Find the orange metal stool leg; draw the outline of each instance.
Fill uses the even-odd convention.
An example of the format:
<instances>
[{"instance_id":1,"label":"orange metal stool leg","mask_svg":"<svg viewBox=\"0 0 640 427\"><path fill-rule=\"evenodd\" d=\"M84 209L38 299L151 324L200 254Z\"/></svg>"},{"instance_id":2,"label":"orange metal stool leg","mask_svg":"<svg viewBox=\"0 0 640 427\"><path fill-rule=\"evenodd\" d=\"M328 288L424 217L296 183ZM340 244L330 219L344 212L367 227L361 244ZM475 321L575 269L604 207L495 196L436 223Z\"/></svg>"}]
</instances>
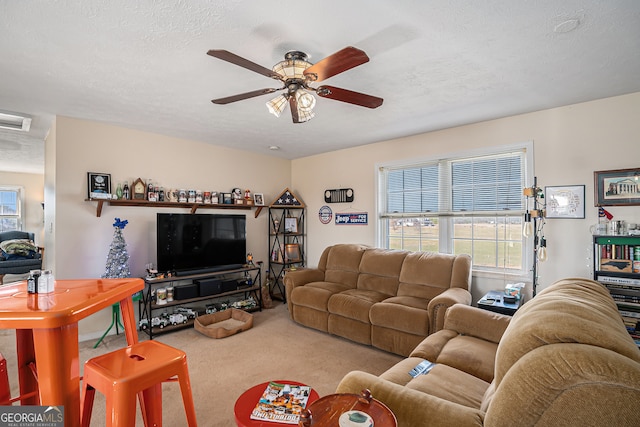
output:
<instances>
[{"instance_id":1,"label":"orange metal stool leg","mask_svg":"<svg viewBox=\"0 0 640 427\"><path fill-rule=\"evenodd\" d=\"M144 410L147 415L144 420L154 419L154 425L161 426L162 403L161 394L161 383L176 376L180 386L188 426L193 427L197 425L187 365L186 353L157 341L145 341L93 358L86 362L84 369L84 378L82 398L82 426L88 426L90 422L95 390L99 391L105 395L106 401L107 427L116 426L130 427L135 425L136 407L136 398L139 392L144 392Z\"/></svg>"},{"instance_id":2,"label":"orange metal stool leg","mask_svg":"<svg viewBox=\"0 0 640 427\"><path fill-rule=\"evenodd\" d=\"M11 393L8 376L7 365L6 361L3 355L0 352L0 405L9 405L11 398Z\"/></svg>"}]
</instances>

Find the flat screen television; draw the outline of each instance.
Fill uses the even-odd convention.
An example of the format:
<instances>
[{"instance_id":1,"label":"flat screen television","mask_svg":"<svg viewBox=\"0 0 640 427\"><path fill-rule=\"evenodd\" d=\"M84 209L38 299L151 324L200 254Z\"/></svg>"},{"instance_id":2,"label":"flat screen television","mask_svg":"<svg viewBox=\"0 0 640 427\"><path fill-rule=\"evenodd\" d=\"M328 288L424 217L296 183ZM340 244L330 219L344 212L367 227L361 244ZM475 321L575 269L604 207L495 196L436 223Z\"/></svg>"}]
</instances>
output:
<instances>
[{"instance_id":1,"label":"flat screen television","mask_svg":"<svg viewBox=\"0 0 640 427\"><path fill-rule=\"evenodd\" d=\"M207 214L191 214L157 213L157 267L160 272L174 272L178 275L203 273L237 268L246 263L246 219L245 215Z\"/></svg>"}]
</instances>

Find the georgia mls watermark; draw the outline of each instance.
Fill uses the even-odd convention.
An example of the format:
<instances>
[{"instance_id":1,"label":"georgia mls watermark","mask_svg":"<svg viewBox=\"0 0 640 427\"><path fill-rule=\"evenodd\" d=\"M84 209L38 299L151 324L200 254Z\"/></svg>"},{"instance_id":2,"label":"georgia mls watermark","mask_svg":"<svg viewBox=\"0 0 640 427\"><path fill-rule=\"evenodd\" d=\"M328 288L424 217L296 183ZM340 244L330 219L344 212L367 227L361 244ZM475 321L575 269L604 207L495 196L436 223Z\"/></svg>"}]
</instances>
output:
<instances>
[{"instance_id":1,"label":"georgia mls watermark","mask_svg":"<svg viewBox=\"0 0 640 427\"><path fill-rule=\"evenodd\" d=\"M61 406L0 406L0 427L64 427L64 408Z\"/></svg>"}]
</instances>

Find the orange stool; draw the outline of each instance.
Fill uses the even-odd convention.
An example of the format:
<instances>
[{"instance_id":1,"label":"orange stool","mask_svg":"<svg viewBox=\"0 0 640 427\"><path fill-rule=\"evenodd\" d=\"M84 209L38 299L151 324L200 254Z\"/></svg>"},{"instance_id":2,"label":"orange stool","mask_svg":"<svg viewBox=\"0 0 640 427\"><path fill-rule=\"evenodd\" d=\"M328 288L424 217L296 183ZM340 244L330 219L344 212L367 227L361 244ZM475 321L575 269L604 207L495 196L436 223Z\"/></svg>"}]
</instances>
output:
<instances>
[{"instance_id":1,"label":"orange stool","mask_svg":"<svg viewBox=\"0 0 640 427\"><path fill-rule=\"evenodd\" d=\"M1 352L0 354L0 405L5 406L10 406L16 401L21 400L23 405L31 404L40 405L38 390L23 394L12 398L8 374L7 362ZM34 377L36 384L38 380L37 373L35 366L35 363L31 362L25 367L30 370ZM32 403L27 401L28 398L33 399Z\"/></svg>"},{"instance_id":2,"label":"orange stool","mask_svg":"<svg viewBox=\"0 0 640 427\"><path fill-rule=\"evenodd\" d=\"M197 425L185 353L160 342L148 340L88 360L84 366L82 405L82 426L89 426L94 398L96 389L103 393L106 399L106 426L135 426L136 408L136 395L144 392L146 406L141 402L145 424L153 416L155 425L161 426L162 406L161 383L177 376L180 387L188 425L193 427Z\"/></svg>"}]
</instances>

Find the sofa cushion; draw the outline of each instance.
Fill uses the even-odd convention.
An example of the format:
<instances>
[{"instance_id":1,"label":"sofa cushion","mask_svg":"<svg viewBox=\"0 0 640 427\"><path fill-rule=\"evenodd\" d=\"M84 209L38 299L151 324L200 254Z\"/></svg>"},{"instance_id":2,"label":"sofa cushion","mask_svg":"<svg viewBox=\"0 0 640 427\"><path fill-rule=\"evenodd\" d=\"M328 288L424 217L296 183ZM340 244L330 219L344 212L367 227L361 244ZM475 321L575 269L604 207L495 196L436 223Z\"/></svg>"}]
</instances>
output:
<instances>
[{"instance_id":1,"label":"sofa cushion","mask_svg":"<svg viewBox=\"0 0 640 427\"><path fill-rule=\"evenodd\" d=\"M337 244L326 249L327 253L323 260L327 259L323 266L325 273L324 279L328 282L340 283L347 288L355 288L357 283L360 261L367 247L361 245L347 244Z\"/></svg>"},{"instance_id":2,"label":"sofa cushion","mask_svg":"<svg viewBox=\"0 0 640 427\"><path fill-rule=\"evenodd\" d=\"M408 383L407 387L442 399L468 407L476 409L480 408L484 395L490 384L472 375L446 365L440 364L436 364L427 375L420 375Z\"/></svg>"},{"instance_id":3,"label":"sofa cushion","mask_svg":"<svg viewBox=\"0 0 640 427\"><path fill-rule=\"evenodd\" d=\"M373 290L391 296L395 296L398 288L400 272L405 258L408 253L407 251L374 248L367 250L362 257L359 268L360 273L358 279L357 285L358 289Z\"/></svg>"},{"instance_id":4,"label":"sofa cushion","mask_svg":"<svg viewBox=\"0 0 640 427\"><path fill-rule=\"evenodd\" d=\"M429 331L430 324L428 310L427 312L428 301L418 298L404 296L406 297L392 297L385 300L372 306L369 312L370 321L372 325L380 326L417 335L427 336Z\"/></svg>"},{"instance_id":5,"label":"sofa cushion","mask_svg":"<svg viewBox=\"0 0 640 427\"><path fill-rule=\"evenodd\" d=\"M459 335L449 341L440 353L435 362L455 368L470 374L487 382L492 382L494 375L494 367L495 357L498 345L497 344L470 336Z\"/></svg>"},{"instance_id":6,"label":"sofa cushion","mask_svg":"<svg viewBox=\"0 0 640 427\"><path fill-rule=\"evenodd\" d=\"M461 287L468 290L470 270L470 257L463 255L456 255L428 252L411 252L405 258L399 278L398 296L408 296L421 298L429 300L451 287Z\"/></svg>"},{"instance_id":7,"label":"sofa cushion","mask_svg":"<svg viewBox=\"0 0 640 427\"><path fill-rule=\"evenodd\" d=\"M436 364L429 373L412 378L408 373L425 359L416 357L407 357L379 376L380 378L418 391L472 408L479 408L486 391L491 384L466 373L442 364Z\"/></svg>"},{"instance_id":8,"label":"sofa cushion","mask_svg":"<svg viewBox=\"0 0 640 427\"><path fill-rule=\"evenodd\" d=\"M348 289L348 287L339 283L327 282L314 282L307 284L304 286L294 288L291 292L290 299L293 304L313 308L318 310L327 311L328 303L329 299L333 294L341 292Z\"/></svg>"},{"instance_id":9,"label":"sofa cushion","mask_svg":"<svg viewBox=\"0 0 640 427\"><path fill-rule=\"evenodd\" d=\"M369 324L369 312L372 305L387 298L387 295L382 293L371 290L355 289L351 289L332 295L329 299L327 306L329 313L339 315L347 318L354 319Z\"/></svg>"}]
</instances>

